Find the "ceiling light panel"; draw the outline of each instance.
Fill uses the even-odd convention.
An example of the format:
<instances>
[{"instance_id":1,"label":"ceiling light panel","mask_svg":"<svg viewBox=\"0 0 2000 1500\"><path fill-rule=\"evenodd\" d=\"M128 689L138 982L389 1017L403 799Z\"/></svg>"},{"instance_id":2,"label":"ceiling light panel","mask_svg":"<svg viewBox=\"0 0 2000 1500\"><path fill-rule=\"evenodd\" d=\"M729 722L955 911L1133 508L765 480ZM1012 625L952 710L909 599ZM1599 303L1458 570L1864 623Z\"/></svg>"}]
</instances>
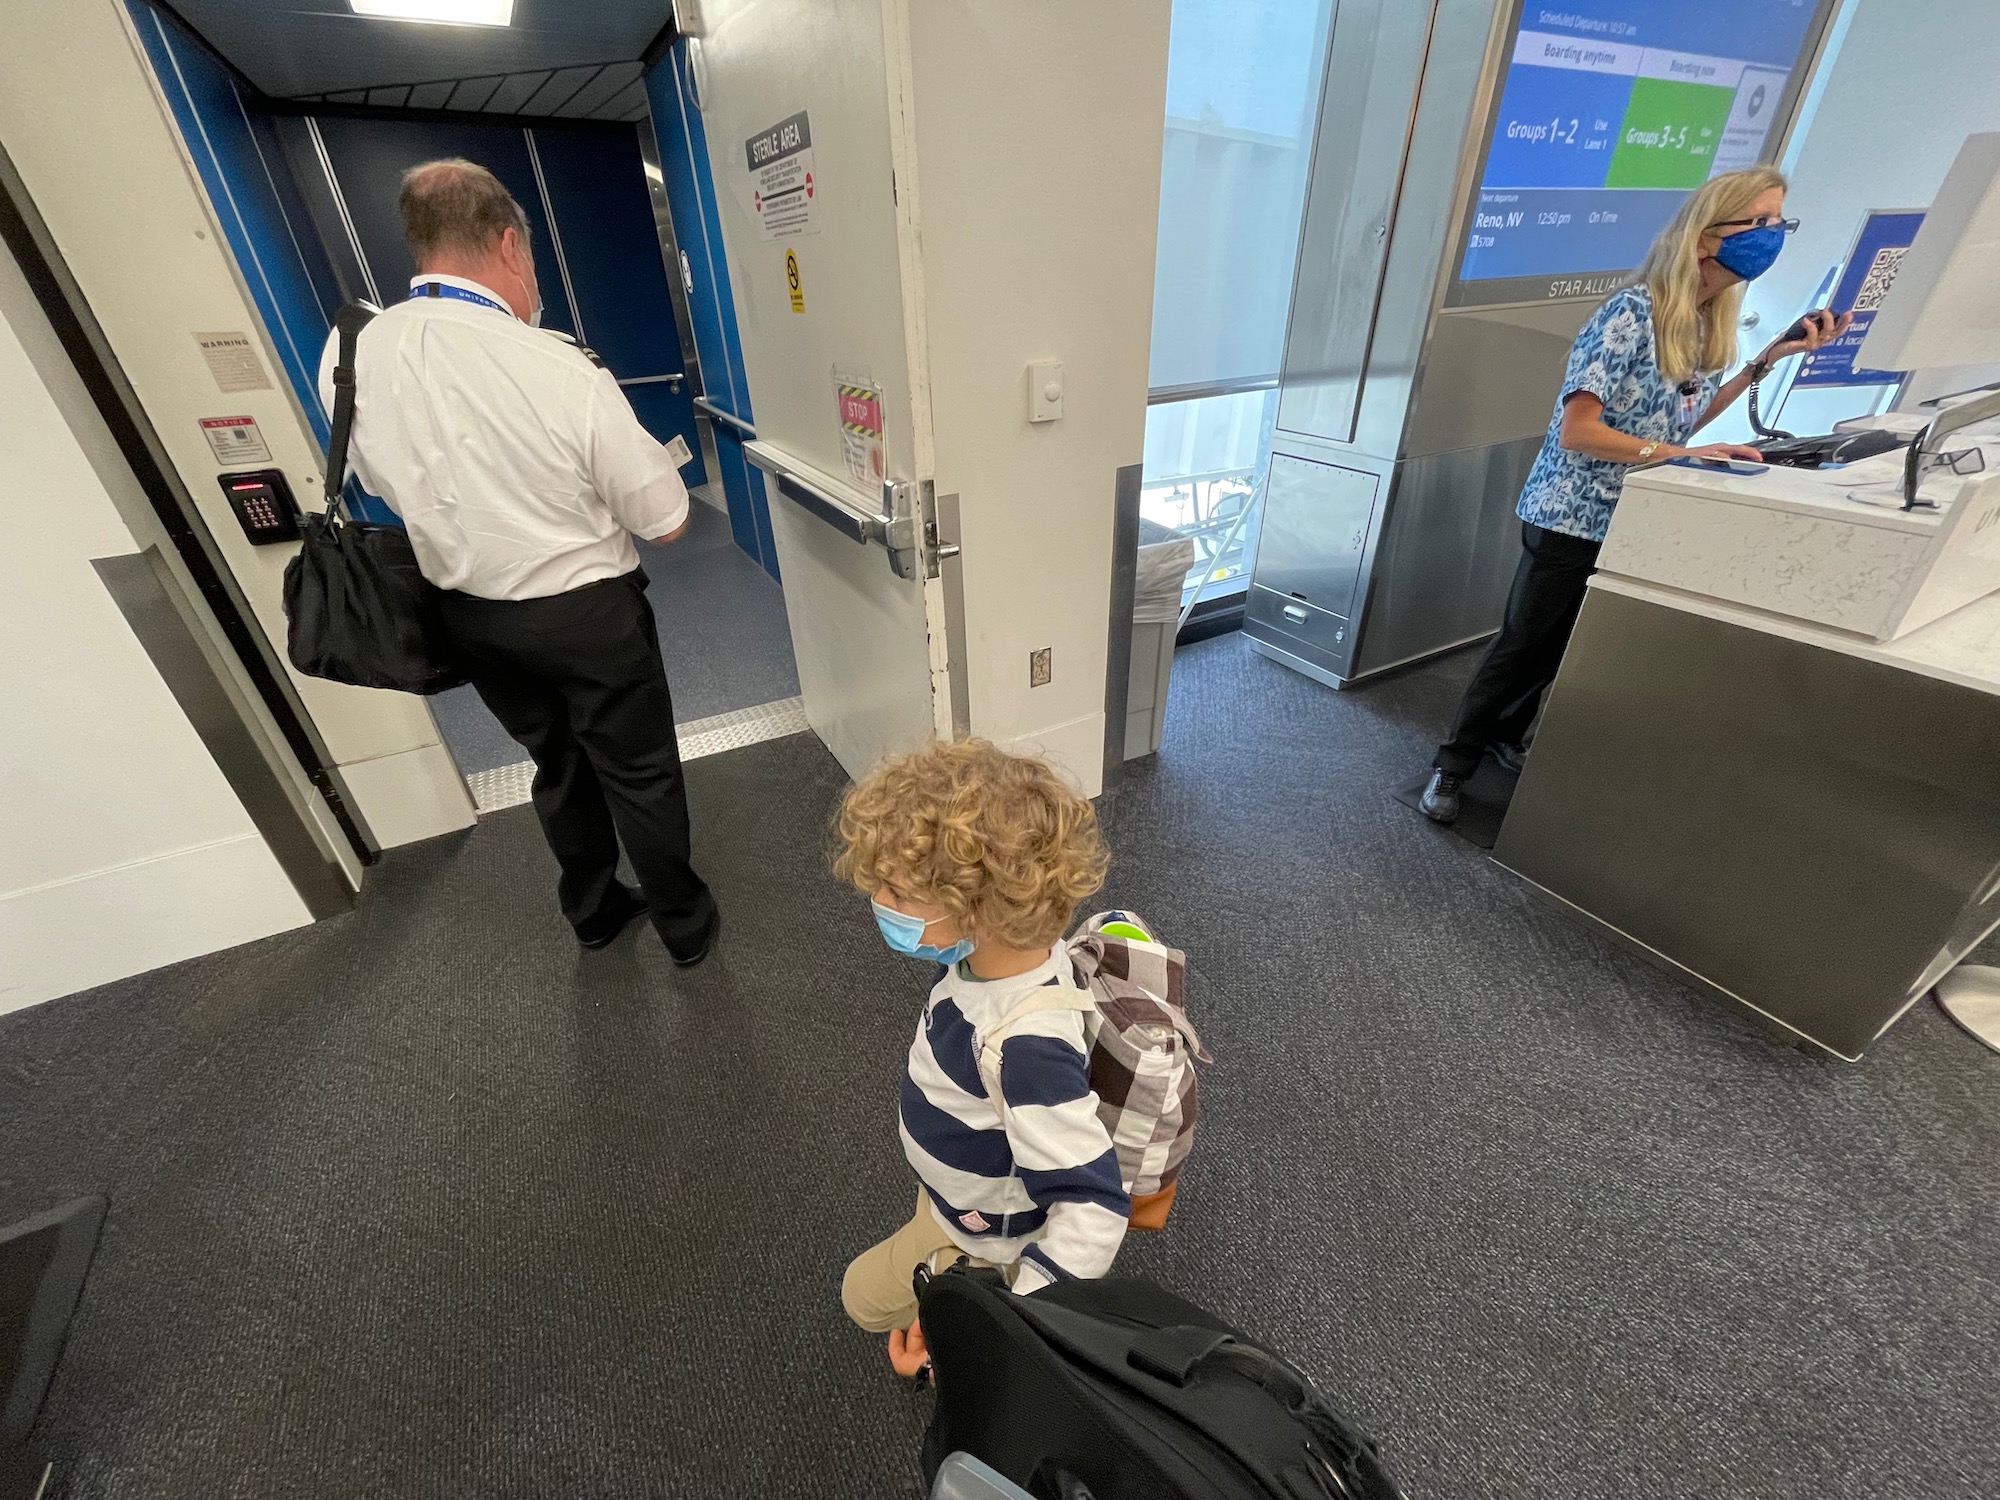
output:
<instances>
[{"instance_id":1,"label":"ceiling light panel","mask_svg":"<svg viewBox=\"0 0 2000 1500\"><path fill-rule=\"evenodd\" d=\"M467 25L502 27L510 25L515 0L349 0L353 13L362 16Z\"/></svg>"}]
</instances>

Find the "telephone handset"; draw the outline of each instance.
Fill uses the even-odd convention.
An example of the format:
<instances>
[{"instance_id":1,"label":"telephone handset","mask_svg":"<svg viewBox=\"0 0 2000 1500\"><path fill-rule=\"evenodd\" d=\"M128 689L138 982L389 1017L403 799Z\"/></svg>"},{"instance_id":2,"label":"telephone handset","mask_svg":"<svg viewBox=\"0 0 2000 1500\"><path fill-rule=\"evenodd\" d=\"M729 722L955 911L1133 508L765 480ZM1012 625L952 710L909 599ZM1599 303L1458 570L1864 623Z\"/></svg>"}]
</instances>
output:
<instances>
[{"instance_id":1,"label":"telephone handset","mask_svg":"<svg viewBox=\"0 0 2000 1500\"><path fill-rule=\"evenodd\" d=\"M1751 381L1748 390L1748 415L1752 428L1759 438L1781 441L1795 441L1795 435L1782 429L1766 426L1762 421L1760 407L1761 374ZM1814 325L1812 321L1823 315L1837 321L1838 315L1829 307L1810 311L1796 320L1773 343L1778 344L1789 343L1805 337Z\"/></svg>"}]
</instances>

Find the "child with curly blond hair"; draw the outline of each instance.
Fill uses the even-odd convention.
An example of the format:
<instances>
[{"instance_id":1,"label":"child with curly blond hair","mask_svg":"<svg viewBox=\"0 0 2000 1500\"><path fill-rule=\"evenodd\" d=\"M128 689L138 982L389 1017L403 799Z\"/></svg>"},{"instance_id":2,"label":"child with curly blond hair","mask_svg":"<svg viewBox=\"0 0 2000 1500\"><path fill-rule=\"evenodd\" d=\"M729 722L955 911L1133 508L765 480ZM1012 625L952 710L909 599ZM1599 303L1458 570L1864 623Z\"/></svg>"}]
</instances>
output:
<instances>
[{"instance_id":1,"label":"child with curly blond hair","mask_svg":"<svg viewBox=\"0 0 2000 1500\"><path fill-rule=\"evenodd\" d=\"M1130 1204L1089 1077L1088 1007L1020 1009L1037 986L1078 987L1063 939L1077 902L1100 888L1108 863L1092 807L1045 762L970 740L937 744L879 764L849 792L838 814L835 873L872 899L878 924L892 949L944 965L921 1015L900 1092L901 1141L920 1184L914 1218L849 1264L841 1287L843 1307L864 1330L891 1333L891 1355L902 1369L921 1362L912 1274L920 1263L938 1269L961 1255L1003 1269L1018 1294L1064 1279L1101 1277L1108 1271L1126 1230ZM979 1064L982 1039L1008 1021L996 1070L1001 1098L991 1098Z\"/></svg>"}]
</instances>

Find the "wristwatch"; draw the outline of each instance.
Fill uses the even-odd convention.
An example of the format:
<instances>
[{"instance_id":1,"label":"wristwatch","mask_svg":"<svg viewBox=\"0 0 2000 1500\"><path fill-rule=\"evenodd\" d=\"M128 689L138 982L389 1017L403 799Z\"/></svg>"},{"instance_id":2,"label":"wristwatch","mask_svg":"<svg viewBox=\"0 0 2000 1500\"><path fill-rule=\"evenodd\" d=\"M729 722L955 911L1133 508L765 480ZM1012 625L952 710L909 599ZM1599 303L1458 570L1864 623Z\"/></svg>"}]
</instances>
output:
<instances>
[{"instance_id":1,"label":"wristwatch","mask_svg":"<svg viewBox=\"0 0 2000 1500\"><path fill-rule=\"evenodd\" d=\"M1635 462L1643 463L1649 460L1653 454L1661 445L1660 440L1652 440L1642 445L1636 456Z\"/></svg>"}]
</instances>

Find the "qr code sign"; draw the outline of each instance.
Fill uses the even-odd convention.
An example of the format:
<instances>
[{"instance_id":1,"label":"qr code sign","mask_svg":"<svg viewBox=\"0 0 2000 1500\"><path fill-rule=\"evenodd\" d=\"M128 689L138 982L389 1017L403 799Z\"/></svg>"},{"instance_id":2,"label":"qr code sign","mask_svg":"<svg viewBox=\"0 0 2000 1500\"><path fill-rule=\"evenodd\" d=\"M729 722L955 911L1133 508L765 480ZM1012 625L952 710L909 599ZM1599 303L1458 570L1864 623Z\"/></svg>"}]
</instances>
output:
<instances>
[{"instance_id":1,"label":"qr code sign","mask_svg":"<svg viewBox=\"0 0 2000 1500\"><path fill-rule=\"evenodd\" d=\"M1852 310L1858 312L1877 310L1887 295L1909 247L1885 247L1878 250L1853 303Z\"/></svg>"}]
</instances>

